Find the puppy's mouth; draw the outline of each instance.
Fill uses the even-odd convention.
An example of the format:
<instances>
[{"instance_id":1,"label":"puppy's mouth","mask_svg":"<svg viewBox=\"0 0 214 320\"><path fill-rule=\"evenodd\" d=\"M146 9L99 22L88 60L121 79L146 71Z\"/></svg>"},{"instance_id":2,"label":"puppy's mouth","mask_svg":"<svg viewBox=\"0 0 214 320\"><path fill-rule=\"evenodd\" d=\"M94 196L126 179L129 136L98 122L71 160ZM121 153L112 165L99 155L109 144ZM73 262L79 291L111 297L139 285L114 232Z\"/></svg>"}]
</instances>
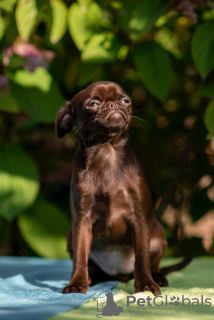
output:
<instances>
[{"instance_id":1,"label":"puppy's mouth","mask_svg":"<svg viewBox=\"0 0 214 320\"><path fill-rule=\"evenodd\" d=\"M102 114L98 115L97 118L96 124L100 126L100 130L99 128L100 133L106 134L109 135L109 132L114 133L114 134L126 128L129 122L128 118L129 118L128 114L125 113L127 112L122 110L118 108L113 110L108 110L108 112L106 112L107 110ZM93 126L93 129L95 129L95 126Z\"/></svg>"},{"instance_id":2,"label":"puppy's mouth","mask_svg":"<svg viewBox=\"0 0 214 320\"><path fill-rule=\"evenodd\" d=\"M118 110L114 110L110 112L109 112L103 120L103 125L107 128L114 132L117 132L124 128L127 124L127 118L125 114L122 111Z\"/></svg>"},{"instance_id":3,"label":"puppy's mouth","mask_svg":"<svg viewBox=\"0 0 214 320\"><path fill-rule=\"evenodd\" d=\"M124 113L118 110L113 110L115 111L110 112L107 117L106 120L107 121L109 122L114 121L114 122L116 121L120 122L122 119L126 122L127 122Z\"/></svg>"},{"instance_id":4,"label":"puppy's mouth","mask_svg":"<svg viewBox=\"0 0 214 320\"><path fill-rule=\"evenodd\" d=\"M102 109L101 111L96 113L96 115L92 118L91 118L82 126L82 130L89 135L89 134L93 133L100 137L100 139L103 138L108 138L114 136L119 132L125 129L127 129L130 122L131 117L127 110L123 110L122 108L116 107L118 108L113 108L110 110L106 108Z\"/></svg>"}]
</instances>

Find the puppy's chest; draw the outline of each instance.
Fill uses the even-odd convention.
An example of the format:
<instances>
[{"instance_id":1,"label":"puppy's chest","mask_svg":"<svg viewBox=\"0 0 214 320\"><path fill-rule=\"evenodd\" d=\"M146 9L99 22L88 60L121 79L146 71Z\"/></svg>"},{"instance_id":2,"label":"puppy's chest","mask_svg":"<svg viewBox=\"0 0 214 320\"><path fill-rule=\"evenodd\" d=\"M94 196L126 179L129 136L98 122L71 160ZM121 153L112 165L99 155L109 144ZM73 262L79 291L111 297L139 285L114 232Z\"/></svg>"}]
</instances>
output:
<instances>
[{"instance_id":1,"label":"puppy's chest","mask_svg":"<svg viewBox=\"0 0 214 320\"><path fill-rule=\"evenodd\" d=\"M123 154L122 152L116 152L114 148L111 145L107 144L100 149L95 153L90 154L85 161L85 169L80 172L79 179L84 185L86 188L90 187L93 193L97 193L99 189L104 192L113 186L117 185L118 180L120 180L120 184L125 182L126 178L126 172L127 170L124 165Z\"/></svg>"},{"instance_id":2,"label":"puppy's chest","mask_svg":"<svg viewBox=\"0 0 214 320\"><path fill-rule=\"evenodd\" d=\"M91 216L94 222L93 230L94 236L105 238L119 239L125 235L128 229L128 219L132 213L132 209L131 202L129 202L126 190L118 190L120 191L102 193L94 196L94 200L91 207Z\"/></svg>"}]
</instances>

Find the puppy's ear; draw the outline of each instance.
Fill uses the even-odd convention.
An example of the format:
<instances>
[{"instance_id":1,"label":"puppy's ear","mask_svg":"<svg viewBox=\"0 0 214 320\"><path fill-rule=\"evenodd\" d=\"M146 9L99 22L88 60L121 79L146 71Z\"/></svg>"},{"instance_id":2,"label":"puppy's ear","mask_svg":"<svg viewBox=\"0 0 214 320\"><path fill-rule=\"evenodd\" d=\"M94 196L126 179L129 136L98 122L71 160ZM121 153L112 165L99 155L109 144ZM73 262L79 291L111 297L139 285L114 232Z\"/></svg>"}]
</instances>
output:
<instances>
[{"instance_id":1,"label":"puppy's ear","mask_svg":"<svg viewBox=\"0 0 214 320\"><path fill-rule=\"evenodd\" d=\"M72 103L71 101L67 101L65 105L62 106L57 115L55 125L56 132L57 136L59 139L72 130L72 127L74 119L74 111L72 107Z\"/></svg>"}]
</instances>

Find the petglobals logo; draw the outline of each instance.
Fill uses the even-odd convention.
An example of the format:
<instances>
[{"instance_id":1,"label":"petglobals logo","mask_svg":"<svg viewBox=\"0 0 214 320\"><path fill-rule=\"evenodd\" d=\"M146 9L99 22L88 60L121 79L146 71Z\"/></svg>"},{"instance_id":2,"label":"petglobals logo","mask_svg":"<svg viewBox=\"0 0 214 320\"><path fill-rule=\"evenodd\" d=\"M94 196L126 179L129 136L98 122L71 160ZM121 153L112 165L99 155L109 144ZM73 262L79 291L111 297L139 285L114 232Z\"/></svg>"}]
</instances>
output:
<instances>
[{"instance_id":1,"label":"petglobals logo","mask_svg":"<svg viewBox=\"0 0 214 320\"><path fill-rule=\"evenodd\" d=\"M97 302L97 311L96 318L102 318L108 316L120 316L122 312L135 313L140 314L149 313L162 314L162 312L171 314L174 313L178 314L187 313L200 313L201 309L193 308L191 307L205 307L204 313L210 313L209 309L212 305L211 298L204 297L202 294L199 298L193 297L187 297L184 295L178 296L172 295L174 296L161 296L152 297L150 296L140 297L136 295L126 295L126 308L121 307L123 306L118 306L114 300L113 292L105 292L106 299L97 300L100 296L100 295L96 297L92 300ZM181 308L175 308L179 306ZM135 308L130 308L133 306ZM141 308L145 306L146 308ZM148 307L153 307L149 309ZM160 307L164 307L163 309Z\"/></svg>"},{"instance_id":2,"label":"petglobals logo","mask_svg":"<svg viewBox=\"0 0 214 320\"><path fill-rule=\"evenodd\" d=\"M99 309L99 307L97 298L94 298L94 301L97 301L97 312L98 312L96 316L97 318L101 318L104 316L119 316L122 311L123 313L123 307L117 305L113 298L113 294L112 292L108 292L105 294L107 298L106 299L106 304L102 301L100 305L101 308L103 308L101 312Z\"/></svg>"},{"instance_id":3,"label":"petglobals logo","mask_svg":"<svg viewBox=\"0 0 214 320\"><path fill-rule=\"evenodd\" d=\"M199 300L199 298L188 298L183 295L180 297L174 296L170 297L166 296L157 296L153 298L149 296L145 298L138 298L138 299L134 296L133 295L129 295L128 297L127 295L127 304L128 308L129 306L134 304L139 306L140 307L148 306L149 307L156 306L154 307L170 306L168 305L175 306L175 307L181 305L179 306L185 307L189 306L196 307L202 306L211 307L212 305L211 298L205 298L202 294Z\"/></svg>"}]
</instances>

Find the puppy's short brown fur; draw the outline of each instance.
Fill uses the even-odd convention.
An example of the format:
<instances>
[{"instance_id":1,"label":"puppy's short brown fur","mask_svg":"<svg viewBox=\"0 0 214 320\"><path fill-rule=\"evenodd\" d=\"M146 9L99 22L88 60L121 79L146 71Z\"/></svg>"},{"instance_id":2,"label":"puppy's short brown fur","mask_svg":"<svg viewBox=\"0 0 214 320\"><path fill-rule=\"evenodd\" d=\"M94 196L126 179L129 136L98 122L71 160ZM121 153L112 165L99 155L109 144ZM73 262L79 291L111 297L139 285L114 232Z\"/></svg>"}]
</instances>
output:
<instances>
[{"instance_id":1,"label":"puppy's short brown fur","mask_svg":"<svg viewBox=\"0 0 214 320\"><path fill-rule=\"evenodd\" d=\"M97 82L78 93L74 98L63 106L58 113L56 121L56 128L57 136L61 138L72 129L74 123L78 128L80 139L80 144L73 159L72 166L71 193L70 197L72 217L72 229L68 236L68 247L73 259L73 270L70 282L64 289L64 293L80 292L85 294L90 283L110 279L119 279L125 281L134 274L135 282L135 292L150 291L157 295L161 294L160 287L168 284L165 277L160 271L160 262L166 250L167 242L161 225L156 218L153 209L150 193L139 164L132 149L128 143L127 132L131 122L132 114L132 106L131 99L118 84L110 82Z\"/></svg>"}]
</instances>

